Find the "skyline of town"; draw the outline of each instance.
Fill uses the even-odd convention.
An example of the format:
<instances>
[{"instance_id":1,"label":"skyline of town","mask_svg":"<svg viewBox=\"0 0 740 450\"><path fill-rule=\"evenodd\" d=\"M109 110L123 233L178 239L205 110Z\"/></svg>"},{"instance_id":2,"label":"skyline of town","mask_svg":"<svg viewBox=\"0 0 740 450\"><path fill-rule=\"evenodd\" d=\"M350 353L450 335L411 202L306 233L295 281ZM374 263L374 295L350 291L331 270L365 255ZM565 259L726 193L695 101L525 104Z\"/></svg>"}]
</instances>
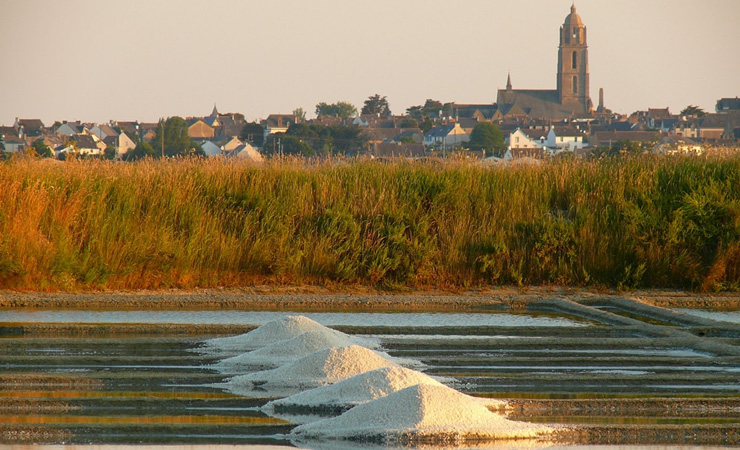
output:
<instances>
[{"instance_id":1,"label":"skyline of town","mask_svg":"<svg viewBox=\"0 0 740 450\"><path fill-rule=\"evenodd\" d=\"M105 123L110 120L156 121L160 117L202 115L216 103L222 111L240 112L250 121L302 108L312 117L316 103L345 101L358 106L370 94L386 96L395 115L430 98L457 103L495 103L497 89L503 89L510 73L514 88L553 89L558 29L573 2L504 1L488 2L473 1L454 7L460 20L437 26L434 19L451 16L438 10L442 3L411 1L399 5L379 0L373 8L328 1L309 11L305 6L283 2L219 2L197 15L191 2L178 2L179 14L172 14L173 2L98 2L75 0L61 6L54 2L1 0L9 25L2 32L4 42L15 42L0 49L4 61L22 61L0 74L0 123L10 126L16 117L39 118L48 124L66 119ZM600 87L605 89L605 106L619 114L665 106L676 112L691 104L712 112L717 99L738 96L736 80L740 62L729 55L740 53L740 42L731 24L740 11L740 3L720 0L707 5L684 1L620 2L595 1L575 3L588 31L591 80L590 96L596 104ZM42 31L73 18L78 23L93 23L97 33L54 33L54 43L48 34L18 36L29 22ZM107 21L103 28L99 18L117 17L136 11L138 21ZM491 14L499 18L503 10L515 18L526 12L526 21L493 21ZM496 25L485 33L486 18ZM248 28L239 18L251 17Z\"/></svg>"}]
</instances>

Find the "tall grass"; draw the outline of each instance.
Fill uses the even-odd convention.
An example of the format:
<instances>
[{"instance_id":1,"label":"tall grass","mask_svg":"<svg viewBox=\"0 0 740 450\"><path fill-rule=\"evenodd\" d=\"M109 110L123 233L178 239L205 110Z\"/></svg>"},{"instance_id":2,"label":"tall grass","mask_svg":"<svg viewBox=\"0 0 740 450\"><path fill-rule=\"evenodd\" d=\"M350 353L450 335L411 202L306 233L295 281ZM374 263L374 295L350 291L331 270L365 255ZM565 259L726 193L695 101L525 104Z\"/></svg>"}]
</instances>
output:
<instances>
[{"instance_id":1,"label":"tall grass","mask_svg":"<svg viewBox=\"0 0 740 450\"><path fill-rule=\"evenodd\" d=\"M740 288L740 159L644 158L564 162L493 169L460 162L393 163L335 161L313 165L284 161L258 167L202 160L151 161L129 164L102 162L70 162L59 164L40 161L14 160L0 164L0 288L46 290L111 289L230 286L258 283L310 283L358 284L385 287L468 287L499 284L628 287L665 287L711 290Z\"/></svg>"}]
</instances>

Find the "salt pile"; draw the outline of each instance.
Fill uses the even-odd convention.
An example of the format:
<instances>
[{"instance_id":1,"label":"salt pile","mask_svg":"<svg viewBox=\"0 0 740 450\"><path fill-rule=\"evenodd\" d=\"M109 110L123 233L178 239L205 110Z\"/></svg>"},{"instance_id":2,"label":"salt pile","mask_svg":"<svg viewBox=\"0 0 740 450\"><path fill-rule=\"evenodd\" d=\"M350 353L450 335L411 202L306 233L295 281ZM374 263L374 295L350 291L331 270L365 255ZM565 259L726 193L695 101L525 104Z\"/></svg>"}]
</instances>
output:
<instances>
[{"instance_id":1,"label":"salt pile","mask_svg":"<svg viewBox=\"0 0 740 450\"><path fill-rule=\"evenodd\" d=\"M458 442L505 439L536 438L552 432L553 428L542 425L511 421L490 411L475 399L448 387L429 384L419 384L354 407L340 416L298 426L290 432L295 437L352 439L388 442Z\"/></svg>"},{"instance_id":2,"label":"salt pile","mask_svg":"<svg viewBox=\"0 0 740 450\"><path fill-rule=\"evenodd\" d=\"M268 322L245 334L229 337L212 339L204 342L206 350L229 352L250 350L259 348L283 340L291 339L311 330L321 330L343 336L350 340L350 336L331 329L315 321L304 316L287 316L280 319ZM370 339L352 338L359 345L374 348L378 346L376 342Z\"/></svg>"},{"instance_id":3,"label":"salt pile","mask_svg":"<svg viewBox=\"0 0 740 450\"><path fill-rule=\"evenodd\" d=\"M275 386L279 387L292 386L306 388L311 388L334 383L361 373L383 367L395 367L399 365L369 349L355 345L340 347L335 347L317 351L291 363L286 364L275 369L257 372L232 378L227 384L233 388L255 385L263 389Z\"/></svg>"},{"instance_id":4,"label":"salt pile","mask_svg":"<svg viewBox=\"0 0 740 450\"><path fill-rule=\"evenodd\" d=\"M422 384L428 384L442 386L438 381L420 372L400 367L383 367L351 377L332 385L323 386L270 402L264 406L264 411L281 410L330 409L341 409L368 402L413 385Z\"/></svg>"},{"instance_id":5,"label":"salt pile","mask_svg":"<svg viewBox=\"0 0 740 450\"><path fill-rule=\"evenodd\" d=\"M349 335L327 328L325 329L312 329L291 339L279 341L253 351L222 360L213 367L223 369L235 369L240 367L259 366L276 366L297 360L316 351L334 347L341 347L351 345L355 342Z\"/></svg>"}]
</instances>

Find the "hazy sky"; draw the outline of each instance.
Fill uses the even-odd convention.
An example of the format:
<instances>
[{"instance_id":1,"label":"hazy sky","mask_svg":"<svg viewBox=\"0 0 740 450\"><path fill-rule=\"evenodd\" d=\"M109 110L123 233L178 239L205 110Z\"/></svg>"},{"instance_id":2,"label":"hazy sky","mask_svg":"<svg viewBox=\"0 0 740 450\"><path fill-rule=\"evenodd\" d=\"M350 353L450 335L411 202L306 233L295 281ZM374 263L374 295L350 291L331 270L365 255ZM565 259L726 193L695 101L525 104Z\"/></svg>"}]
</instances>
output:
<instances>
[{"instance_id":1,"label":"hazy sky","mask_svg":"<svg viewBox=\"0 0 740 450\"><path fill-rule=\"evenodd\" d=\"M159 117L208 115L216 102L220 112L241 112L250 120L303 107L312 118L316 103L346 101L360 108L367 97L376 93L387 97L392 111L397 114L430 98L461 103L493 103L510 70L514 89L555 89L559 29L570 9L571 0L215 0L0 0L0 124L11 125L15 118L41 118L48 126L56 120L108 121L119 120L156 121ZM667 106L676 113L691 103L713 112L717 98L740 96L740 0L575 0L588 32L592 100L597 104L599 87L605 88L605 106L619 112Z\"/></svg>"}]
</instances>

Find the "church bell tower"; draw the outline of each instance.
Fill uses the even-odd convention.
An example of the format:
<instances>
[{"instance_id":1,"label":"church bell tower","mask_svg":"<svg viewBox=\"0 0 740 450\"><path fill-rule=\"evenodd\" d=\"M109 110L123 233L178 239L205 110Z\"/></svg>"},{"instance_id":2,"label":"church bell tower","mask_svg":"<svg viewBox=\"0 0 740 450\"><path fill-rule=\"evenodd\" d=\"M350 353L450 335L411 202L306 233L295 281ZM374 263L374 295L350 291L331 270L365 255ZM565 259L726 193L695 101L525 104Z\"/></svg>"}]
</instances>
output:
<instances>
[{"instance_id":1,"label":"church bell tower","mask_svg":"<svg viewBox=\"0 0 740 450\"><path fill-rule=\"evenodd\" d=\"M576 12L576 8L573 3L570 14L565 18L564 24L560 29L560 40L558 60L557 89L561 105L573 109L573 113L591 113L593 108L589 92L588 51L586 29L580 17Z\"/></svg>"}]
</instances>

